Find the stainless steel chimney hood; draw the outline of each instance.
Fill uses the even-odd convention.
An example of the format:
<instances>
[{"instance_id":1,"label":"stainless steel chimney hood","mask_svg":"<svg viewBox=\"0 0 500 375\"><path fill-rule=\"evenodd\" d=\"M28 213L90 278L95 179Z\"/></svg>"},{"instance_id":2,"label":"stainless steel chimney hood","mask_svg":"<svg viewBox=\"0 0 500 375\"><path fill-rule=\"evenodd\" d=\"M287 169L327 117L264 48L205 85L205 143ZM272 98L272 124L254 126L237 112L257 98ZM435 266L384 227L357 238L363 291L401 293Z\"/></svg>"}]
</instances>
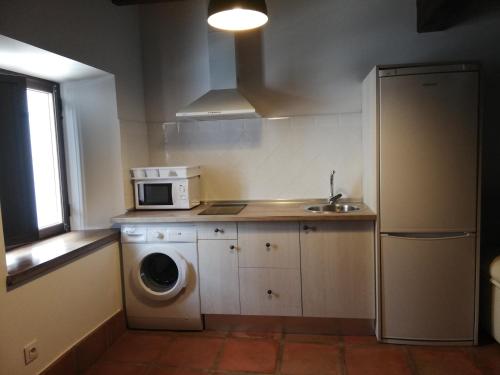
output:
<instances>
[{"instance_id":1,"label":"stainless steel chimney hood","mask_svg":"<svg viewBox=\"0 0 500 375\"><path fill-rule=\"evenodd\" d=\"M220 31L210 31L208 35L211 90L186 107L180 110L176 114L177 120L190 120L205 121L227 119L260 118L253 105L238 91L237 84L237 73L234 34Z\"/></svg>"}]
</instances>

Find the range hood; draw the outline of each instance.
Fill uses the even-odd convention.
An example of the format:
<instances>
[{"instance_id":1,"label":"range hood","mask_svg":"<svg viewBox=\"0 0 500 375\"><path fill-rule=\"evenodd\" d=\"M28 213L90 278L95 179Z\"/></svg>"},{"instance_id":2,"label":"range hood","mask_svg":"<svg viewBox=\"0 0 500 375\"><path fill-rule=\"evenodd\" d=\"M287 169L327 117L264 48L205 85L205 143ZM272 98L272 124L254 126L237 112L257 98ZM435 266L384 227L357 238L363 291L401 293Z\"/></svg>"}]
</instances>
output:
<instances>
[{"instance_id":1,"label":"range hood","mask_svg":"<svg viewBox=\"0 0 500 375\"><path fill-rule=\"evenodd\" d=\"M190 120L205 121L225 119L233 119L260 118L253 105L240 93L237 87L237 74L234 33L215 31L210 31L208 35L210 74L210 82L211 90L186 107L177 112L176 116L178 120Z\"/></svg>"}]
</instances>

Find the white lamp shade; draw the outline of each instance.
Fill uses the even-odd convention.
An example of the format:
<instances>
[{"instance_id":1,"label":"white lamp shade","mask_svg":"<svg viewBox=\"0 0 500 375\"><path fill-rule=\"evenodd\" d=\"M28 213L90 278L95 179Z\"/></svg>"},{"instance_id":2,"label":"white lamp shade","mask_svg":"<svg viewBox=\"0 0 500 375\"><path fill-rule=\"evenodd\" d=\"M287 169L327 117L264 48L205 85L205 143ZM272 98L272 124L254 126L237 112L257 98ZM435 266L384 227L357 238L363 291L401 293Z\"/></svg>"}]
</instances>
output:
<instances>
[{"instance_id":1,"label":"white lamp shade","mask_svg":"<svg viewBox=\"0 0 500 375\"><path fill-rule=\"evenodd\" d=\"M267 8L264 0L233 0L212 0L209 5L209 13L208 22L212 27L223 30L235 31L251 30L262 26L268 22Z\"/></svg>"}]
</instances>

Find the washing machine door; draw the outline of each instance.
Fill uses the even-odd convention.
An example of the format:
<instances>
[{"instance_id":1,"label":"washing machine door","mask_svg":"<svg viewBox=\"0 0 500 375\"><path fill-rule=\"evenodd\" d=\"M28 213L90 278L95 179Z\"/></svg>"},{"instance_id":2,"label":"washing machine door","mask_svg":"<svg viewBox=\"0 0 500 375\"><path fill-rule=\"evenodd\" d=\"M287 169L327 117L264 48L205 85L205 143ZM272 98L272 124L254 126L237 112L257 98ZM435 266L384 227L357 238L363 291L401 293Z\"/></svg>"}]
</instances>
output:
<instances>
[{"instance_id":1,"label":"washing machine door","mask_svg":"<svg viewBox=\"0 0 500 375\"><path fill-rule=\"evenodd\" d=\"M135 276L137 279L140 290L145 297L155 300L169 300L174 298L187 286L188 270L186 261L175 251L159 251L146 254L138 264L135 270Z\"/></svg>"}]
</instances>

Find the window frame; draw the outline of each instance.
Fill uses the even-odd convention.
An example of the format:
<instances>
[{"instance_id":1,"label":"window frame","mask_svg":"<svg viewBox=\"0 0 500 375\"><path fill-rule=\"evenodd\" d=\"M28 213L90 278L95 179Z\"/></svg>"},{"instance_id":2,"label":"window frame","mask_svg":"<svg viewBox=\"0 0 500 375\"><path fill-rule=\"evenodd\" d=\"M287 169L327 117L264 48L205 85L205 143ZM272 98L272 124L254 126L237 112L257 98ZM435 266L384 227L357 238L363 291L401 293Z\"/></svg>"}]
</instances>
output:
<instances>
[{"instance_id":1,"label":"window frame","mask_svg":"<svg viewBox=\"0 0 500 375\"><path fill-rule=\"evenodd\" d=\"M60 87L59 83L54 82L40 78L6 70L0 69L0 74L22 77L26 80L26 88L53 94L53 103L56 139L58 152L59 175L61 192L61 206L63 223L38 230L38 240L42 240L62 234L66 233L71 231L70 224L70 212L68 186L66 164L66 160L64 138L63 120L62 101L60 93ZM6 251L10 251L22 246L29 244L27 243L14 244L6 247Z\"/></svg>"}]
</instances>

